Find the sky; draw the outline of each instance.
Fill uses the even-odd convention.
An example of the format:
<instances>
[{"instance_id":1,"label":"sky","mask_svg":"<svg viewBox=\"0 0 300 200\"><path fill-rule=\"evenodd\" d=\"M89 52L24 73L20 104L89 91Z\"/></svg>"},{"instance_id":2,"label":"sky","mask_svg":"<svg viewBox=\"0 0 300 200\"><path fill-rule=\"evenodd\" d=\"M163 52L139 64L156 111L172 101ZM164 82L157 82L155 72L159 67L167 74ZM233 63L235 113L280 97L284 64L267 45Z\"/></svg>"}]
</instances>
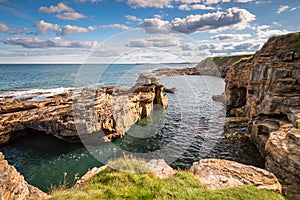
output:
<instances>
[{"instance_id":1,"label":"sky","mask_svg":"<svg viewBox=\"0 0 300 200\"><path fill-rule=\"evenodd\" d=\"M260 49L269 37L299 31L300 1L295 0L159 0L34 0L0 0L0 63L129 63L184 62L198 62L208 56L247 54L253 53Z\"/></svg>"}]
</instances>

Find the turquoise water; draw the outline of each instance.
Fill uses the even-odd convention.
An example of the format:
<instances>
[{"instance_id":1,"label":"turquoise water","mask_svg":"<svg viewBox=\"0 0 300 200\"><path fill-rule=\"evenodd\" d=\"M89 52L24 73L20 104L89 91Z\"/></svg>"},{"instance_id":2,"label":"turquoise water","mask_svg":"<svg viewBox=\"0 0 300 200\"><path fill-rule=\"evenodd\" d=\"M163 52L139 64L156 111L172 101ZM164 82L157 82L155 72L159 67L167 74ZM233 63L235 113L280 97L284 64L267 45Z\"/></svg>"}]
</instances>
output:
<instances>
[{"instance_id":1,"label":"turquoise water","mask_svg":"<svg viewBox=\"0 0 300 200\"><path fill-rule=\"evenodd\" d=\"M263 167L263 160L256 148L247 137L237 137L233 139L224 132L224 125L226 125L225 108L223 104L211 100L212 94L220 94L224 89L224 81L220 78L205 76L179 76L175 77L160 77L159 81L169 88L176 87L178 92L174 94L168 94L169 100L169 108L164 112L157 106L150 118L142 120L131 127L124 137L113 142L91 147L67 143L42 133L33 131L26 133L26 136L17 139L8 145L0 147L0 151L3 152L10 164L14 165L27 181L45 191L52 185L58 185L63 182L63 174L67 171L67 179L70 186L74 181L74 177L83 175L88 169L105 164L108 160L128 154L147 159L156 158L163 158L174 168L188 169L194 161L204 158L220 158L232 160L247 164ZM73 88L78 76L79 65L0 65L0 88L2 95L11 94L24 95L28 90L33 91L44 89L51 89L51 91L59 91L63 88ZM90 73L99 75L99 71L103 72L99 78L97 86L108 85L132 85L135 81L138 74L151 68L166 67L155 65L148 66L140 65L113 65L105 69L105 65L92 65L85 68ZM245 128L238 128L232 131L244 135L248 132ZM171 67L182 67L186 65L171 65Z\"/></svg>"}]
</instances>

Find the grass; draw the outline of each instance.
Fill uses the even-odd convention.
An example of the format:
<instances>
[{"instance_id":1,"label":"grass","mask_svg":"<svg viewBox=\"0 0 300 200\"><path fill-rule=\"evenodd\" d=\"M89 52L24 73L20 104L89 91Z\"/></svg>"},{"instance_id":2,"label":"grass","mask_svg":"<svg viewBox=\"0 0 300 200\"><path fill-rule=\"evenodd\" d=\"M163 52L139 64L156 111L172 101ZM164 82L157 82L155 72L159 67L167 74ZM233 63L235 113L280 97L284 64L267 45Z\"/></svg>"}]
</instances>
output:
<instances>
[{"instance_id":1,"label":"grass","mask_svg":"<svg viewBox=\"0 0 300 200\"><path fill-rule=\"evenodd\" d=\"M296 52L300 52L300 33L291 33L293 34L289 34L286 36L284 37L290 37L287 43L280 51L280 53L285 54L283 53Z\"/></svg>"},{"instance_id":2,"label":"grass","mask_svg":"<svg viewBox=\"0 0 300 200\"><path fill-rule=\"evenodd\" d=\"M246 200L250 199L261 200L282 200L287 199L279 194L271 191L258 189L252 186L240 187L212 191L205 188L192 173L185 171L177 171L177 174L173 177L166 179L159 179L153 176L145 167L145 162L135 159L129 158L125 158L120 160L110 162L111 167L106 168L105 170L96 175L90 180L81 189L65 189L65 188L53 190L49 199L54 200L77 199L75 200L112 199L178 199L182 200L187 199L207 200L211 199L216 200Z\"/></svg>"}]
</instances>

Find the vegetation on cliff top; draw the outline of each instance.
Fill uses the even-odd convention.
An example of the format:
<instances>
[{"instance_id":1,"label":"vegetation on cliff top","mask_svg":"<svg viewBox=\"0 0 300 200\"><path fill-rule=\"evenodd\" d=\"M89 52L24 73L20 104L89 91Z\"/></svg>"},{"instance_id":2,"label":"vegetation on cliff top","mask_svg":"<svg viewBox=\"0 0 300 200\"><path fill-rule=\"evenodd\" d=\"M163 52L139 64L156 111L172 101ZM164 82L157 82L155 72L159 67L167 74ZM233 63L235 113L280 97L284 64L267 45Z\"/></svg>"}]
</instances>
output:
<instances>
[{"instance_id":1,"label":"vegetation on cliff top","mask_svg":"<svg viewBox=\"0 0 300 200\"><path fill-rule=\"evenodd\" d=\"M177 171L177 175L171 178L165 179L156 178L151 172L148 172L143 162L133 159L121 159L108 164L119 170L107 168L95 176L90 180L80 189L68 189L62 188L52 191L50 199L56 200L77 199L141 199L193 199L202 200L212 199L219 200L228 199L232 200L236 199L277 200L282 200L286 199L279 194L266 190L260 190L253 186L239 187L213 191L206 189L192 173L185 171Z\"/></svg>"}]
</instances>

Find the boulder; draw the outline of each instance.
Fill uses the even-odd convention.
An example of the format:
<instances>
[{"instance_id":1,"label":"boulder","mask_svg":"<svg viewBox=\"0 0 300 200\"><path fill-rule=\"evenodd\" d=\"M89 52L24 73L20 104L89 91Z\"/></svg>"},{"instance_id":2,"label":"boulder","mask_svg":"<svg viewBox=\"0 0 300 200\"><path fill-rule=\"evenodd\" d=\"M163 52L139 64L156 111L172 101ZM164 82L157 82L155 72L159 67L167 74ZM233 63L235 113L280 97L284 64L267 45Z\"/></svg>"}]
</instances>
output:
<instances>
[{"instance_id":1,"label":"boulder","mask_svg":"<svg viewBox=\"0 0 300 200\"><path fill-rule=\"evenodd\" d=\"M146 167L153 173L154 173L156 177L163 179L165 178L169 178L175 175L177 173L162 159L157 159L159 160L153 159L146 163Z\"/></svg>"},{"instance_id":2,"label":"boulder","mask_svg":"<svg viewBox=\"0 0 300 200\"><path fill-rule=\"evenodd\" d=\"M0 151L0 200L36 200L43 199L47 197L47 194L43 192L37 188L29 184L25 181L23 176L21 176L13 166L9 165L7 161L4 158L3 154Z\"/></svg>"},{"instance_id":3,"label":"boulder","mask_svg":"<svg viewBox=\"0 0 300 200\"><path fill-rule=\"evenodd\" d=\"M224 160L212 159L204 159L194 163L190 169L194 174L207 188L212 190L217 189L227 188L241 186L251 185L261 189L266 189L282 193L281 192L281 186L275 175L265 170L256 167L244 165L236 162Z\"/></svg>"}]
</instances>

